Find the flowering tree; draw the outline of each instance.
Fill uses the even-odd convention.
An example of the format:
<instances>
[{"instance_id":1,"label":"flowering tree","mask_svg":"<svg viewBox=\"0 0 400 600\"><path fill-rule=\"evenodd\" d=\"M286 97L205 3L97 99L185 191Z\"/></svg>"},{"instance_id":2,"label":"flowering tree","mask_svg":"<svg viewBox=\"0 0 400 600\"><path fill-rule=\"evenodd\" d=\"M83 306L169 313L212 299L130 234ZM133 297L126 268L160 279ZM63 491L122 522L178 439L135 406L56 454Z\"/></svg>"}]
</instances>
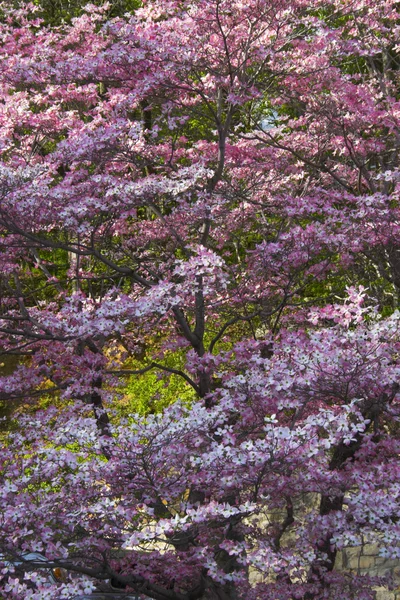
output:
<instances>
[{"instance_id":1,"label":"flowering tree","mask_svg":"<svg viewBox=\"0 0 400 600\"><path fill-rule=\"evenodd\" d=\"M382 556L399 557L399 316L397 308L400 283L398 194L399 190L398 3L366 1L190 0L146 3L132 15L107 20L107 9L90 5L72 24L50 29L35 17L34 8L7 10L1 24L0 185L1 353L21 357L17 369L0 379L0 399L9 402L54 394L51 408L26 415L8 435L1 459L1 550L4 560L2 593L13 599L65 598L111 581L157 600L373 598L372 586L383 581L334 571L337 550L366 541L378 543ZM192 402L178 401L160 414L122 418L111 410L124 378L152 371L180 377L193 393ZM29 550L44 553L50 566L63 566L78 577L49 588L30 563L25 581L13 576L13 563ZM168 352L184 357L181 364L167 362Z\"/></svg>"}]
</instances>

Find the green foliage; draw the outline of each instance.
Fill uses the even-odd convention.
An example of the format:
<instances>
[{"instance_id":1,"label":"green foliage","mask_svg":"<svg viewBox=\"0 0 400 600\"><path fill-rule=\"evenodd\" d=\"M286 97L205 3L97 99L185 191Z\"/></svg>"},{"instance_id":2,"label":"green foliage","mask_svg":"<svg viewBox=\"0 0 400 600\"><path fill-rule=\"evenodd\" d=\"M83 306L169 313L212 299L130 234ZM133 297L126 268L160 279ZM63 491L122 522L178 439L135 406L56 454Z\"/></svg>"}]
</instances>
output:
<instances>
[{"instance_id":1,"label":"green foliage","mask_svg":"<svg viewBox=\"0 0 400 600\"><path fill-rule=\"evenodd\" d=\"M33 3L40 8L40 16L46 24L57 26L63 23L70 23L72 19L81 15L84 11L84 7L88 4L88 0L33 0ZM111 0L111 3L104 0L93 0L91 3L97 6L108 5L107 12L107 16L110 18L121 16L127 13L132 13L143 4L138 0ZM20 0L14 0L14 5L17 7L21 6Z\"/></svg>"},{"instance_id":2,"label":"green foliage","mask_svg":"<svg viewBox=\"0 0 400 600\"><path fill-rule=\"evenodd\" d=\"M127 411L144 415L150 413L158 413L178 399L189 404L195 397L195 392L183 379L175 375L160 378L155 372L149 372L140 376L132 376L129 381L124 391L125 393L124 398L121 404L126 406Z\"/></svg>"},{"instance_id":3,"label":"green foliage","mask_svg":"<svg viewBox=\"0 0 400 600\"><path fill-rule=\"evenodd\" d=\"M127 385L122 389L123 398L118 403L117 410L122 412L139 414L144 415L151 413L158 413L175 401L179 400L189 405L195 399L196 395L192 387L188 384L178 375L171 374L160 372L155 369L140 375L132 375L129 379ZM169 367L181 370L185 359L184 351L177 352L168 354L163 362ZM139 368L143 365L135 364L132 368Z\"/></svg>"}]
</instances>

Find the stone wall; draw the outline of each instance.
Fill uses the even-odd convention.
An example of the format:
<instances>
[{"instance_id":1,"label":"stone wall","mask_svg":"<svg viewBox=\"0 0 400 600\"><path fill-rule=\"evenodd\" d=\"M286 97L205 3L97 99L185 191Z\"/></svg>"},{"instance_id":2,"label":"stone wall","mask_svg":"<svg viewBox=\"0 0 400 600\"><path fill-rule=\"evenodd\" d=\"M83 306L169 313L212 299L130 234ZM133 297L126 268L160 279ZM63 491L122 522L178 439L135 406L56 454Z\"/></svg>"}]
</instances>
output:
<instances>
[{"instance_id":1,"label":"stone wall","mask_svg":"<svg viewBox=\"0 0 400 600\"><path fill-rule=\"evenodd\" d=\"M352 572L356 574L380 577L388 576L392 578L395 586L394 590L390 591L385 587L376 588L376 595L375 600L400 600L400 559L389 559L379 556L379 548L378 544L366 543L360 546L347 548L337 553L335 565L335 569ZM298 518L307 515L312 509L317 510L321 498L316 494L305 494L296 499L295 507L295 511ZM275 522L281 524L285 517L285 513L279 510L266 513L261 519L258 515L257 521L266 526L270 525ZM258 572L250 569L250 581L253 585L259 582L263 581L263 576ZM281 542L282 546L290 545L292 535L289 528L282 538Z\"/></svg>"},{"instance_id":2,"label":"stone wall","mask_svg":"<svg viewBox=\"0 0 400 600\"><path fill-rule=\"evenodd\" d=\"M377 545L373 544L365 544L363 546L345 549L338 553L335 566L339 570L345 570L360 574L367 574L371 576L392 576L397 587L392 591L388 591L387 588L377 588L376 595L376 600L400 600L400 560L387 559L379 556L379 549Z\"/></svg>"}]
</instances>

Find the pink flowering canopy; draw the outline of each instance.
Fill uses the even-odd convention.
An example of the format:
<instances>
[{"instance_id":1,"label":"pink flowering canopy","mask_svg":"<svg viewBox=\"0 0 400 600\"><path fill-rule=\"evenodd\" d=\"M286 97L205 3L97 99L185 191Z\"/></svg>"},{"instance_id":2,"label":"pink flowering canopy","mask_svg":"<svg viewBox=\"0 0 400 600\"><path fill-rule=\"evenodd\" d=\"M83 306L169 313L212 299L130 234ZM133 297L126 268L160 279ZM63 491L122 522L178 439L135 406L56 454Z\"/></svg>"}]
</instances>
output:
<instances>
[{"instance_id":1,"label":"pink flowering canopy","mask_svg":"<svg viewBox=\"0 0 400 600\"><path fill-rule=\"evenodd\" d=\"M388 579L334 570L339 551L366 543L376 544L381 557L400 558L400 361L400 204L399 3L392 0L147 0L134 13L109 19L107 6L88 5L70 24L48 27L33 4L20 9L3 6L0 31L0 354L17 365L0 376L0 401L21 407L12 429L2 433L5 446L0 458L0 595L16 600L60 600L114 585L155 600L373 600L375 585L392 586ZM166 381L180 377L192 400L179 397L163 411L128 415L117 402L127 380L152 371ZM14 566L29 552L40 552L49 566L68 569L67 581L52 584L33 561L21 577ZM34 410L45 393L47 409Z\"/></svg>"}]
</instances>

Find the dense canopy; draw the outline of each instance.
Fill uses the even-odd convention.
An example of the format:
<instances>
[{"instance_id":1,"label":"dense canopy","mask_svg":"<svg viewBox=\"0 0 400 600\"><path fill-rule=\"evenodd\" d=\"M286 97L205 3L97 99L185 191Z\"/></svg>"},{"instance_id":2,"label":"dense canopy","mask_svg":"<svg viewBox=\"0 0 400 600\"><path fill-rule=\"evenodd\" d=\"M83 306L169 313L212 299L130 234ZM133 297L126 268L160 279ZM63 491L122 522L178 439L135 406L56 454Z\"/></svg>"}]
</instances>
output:
<instances>
[{"instance_id":1,"label":"dense canopy","mask_svg":"<svg viewBox=\"0 0 400 600\"><path fill-rule=\"evenodd\" d=\"M1 5L0 31L0 353L4 364L0 384L0 400L13 417L3 428L4 449L0 458L0 552L3 565L0 593L15 600L60 600L113 582L156 600L266 600L373 599L373 587L391 582L334 569L337 551L369 542L378 544L381 557L400 558L400 362L400 234L399 192L400 102L399 59L400 5L392 0L147 0L141 5L88 5L73 18L32 5ZM30 550L70 572L67 582L51 585L28 564L25 580L13 574L13 563Z\"/></svg>"}]
</instances>

